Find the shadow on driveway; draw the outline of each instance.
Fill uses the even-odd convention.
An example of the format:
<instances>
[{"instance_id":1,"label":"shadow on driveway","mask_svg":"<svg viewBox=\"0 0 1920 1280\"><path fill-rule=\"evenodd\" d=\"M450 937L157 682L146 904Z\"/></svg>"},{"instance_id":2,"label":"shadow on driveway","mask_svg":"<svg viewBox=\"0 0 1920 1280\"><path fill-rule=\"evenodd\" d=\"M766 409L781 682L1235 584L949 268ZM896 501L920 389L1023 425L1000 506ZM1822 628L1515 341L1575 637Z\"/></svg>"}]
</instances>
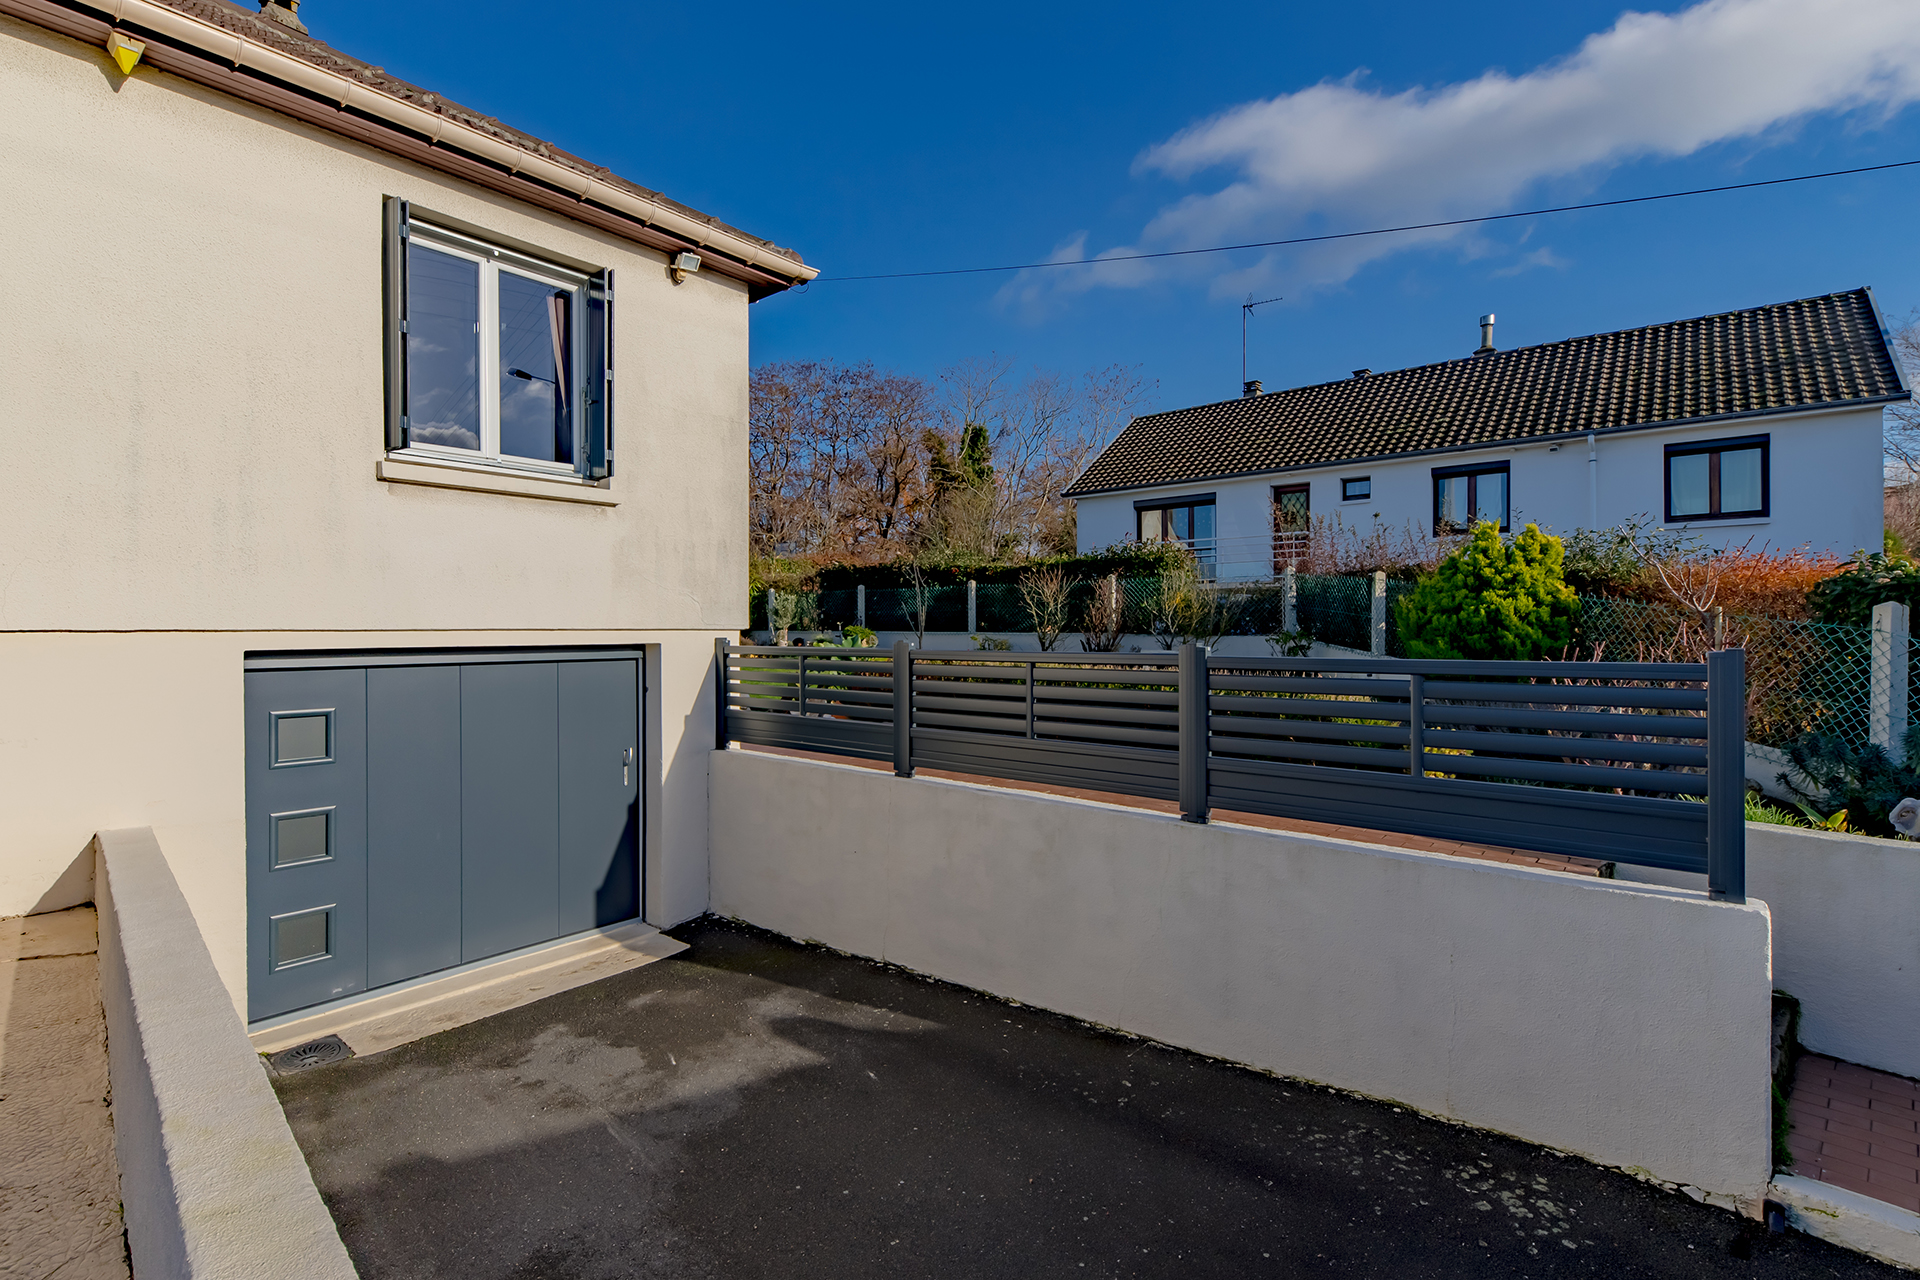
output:
<instances>
[{"instance_id":1,"label":"shadow on driveway","mask_svg":"<svg viewBox=\"0 0 1920 1280\"><path fill-rule=\"evenodd\" d=\"M1798 1234L1772 1238L1732 1216L1581 1161L1381 1104L1255 1073L718 920L677 928L687 953L408 1046L275 1081L290 1121L362 1276L522 1280L781 1277L1613 1276L1890 1276L1904 1274Z\"/></svg>"}]
</instances>

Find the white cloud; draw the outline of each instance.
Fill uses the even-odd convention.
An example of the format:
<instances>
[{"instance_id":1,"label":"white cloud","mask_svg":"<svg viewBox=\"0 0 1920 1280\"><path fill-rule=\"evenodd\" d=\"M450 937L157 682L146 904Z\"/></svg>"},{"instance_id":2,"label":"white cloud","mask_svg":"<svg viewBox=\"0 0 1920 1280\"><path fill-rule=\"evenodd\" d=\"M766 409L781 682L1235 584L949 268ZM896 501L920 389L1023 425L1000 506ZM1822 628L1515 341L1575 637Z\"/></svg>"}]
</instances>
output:
<instances>
[{"instance_id":1,"label":"white cloud","mask_svg":"<svg viewBox=\"0 0 1920 1280\"><path fill-rule=\"evenodd\" d=\"M1538 267L1563 269L1570 265L1570 261L1557 254L1549 247L1544 247L1524 254L1516 261L1491 273L1494 278L1512 277Z\"/></svg>"},{"instance_id":2,"label":"white cloud","mask_svg":"<svg viewBox=\"0 0 1920 1280\"><path fill-rule=\"evenodd\" d=\"M1180 199L1151 219L1134 245L1106 252L1147 252L1500 212L1544 180L1597 173L1634 159L1685 156L1718 142L1772 139L1813 115L1856 112L1882 119L1920 98L1920 4L1912 0L1710 0L1673 15L1628 13L1569 56L1516 77L1495 69L1465 83L1386 94L1364 88L1362 74L1234 107L1145 150L1134 171L1188 181L1219 170L1229 175L1224 185ZM1371 259L1438 241L1475 242L1474 233L1453 229L1324 244L1291 252L1285 275L1294 285L1338 283ZM1097 285L1126 286L1174 273L1220 271L1217 259L1046 272L1046 286L1077 292ZM1230 294L1274 277L1279 261L1272 255L1215 280L1216 291ZM1032 302L1027 281L1016 281L1003 293Z\"/></svg>"}]
</instances>

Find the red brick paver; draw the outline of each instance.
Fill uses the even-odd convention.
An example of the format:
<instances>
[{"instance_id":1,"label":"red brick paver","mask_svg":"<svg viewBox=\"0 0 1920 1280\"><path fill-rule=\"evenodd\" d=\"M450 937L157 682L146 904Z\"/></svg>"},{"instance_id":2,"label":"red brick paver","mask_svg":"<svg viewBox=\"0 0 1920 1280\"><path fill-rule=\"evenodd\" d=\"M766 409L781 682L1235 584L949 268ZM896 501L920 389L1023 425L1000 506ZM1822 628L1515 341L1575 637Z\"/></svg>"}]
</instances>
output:
<instances>
[{"instance_id":1,"label":"red brick paver","mask_svg":"<svg viewBox=\"0 0 1920 1280\"><path fill-rule=\"evenodd\" d=\"M1790 1171L1920 1213L1920 1081L1809 1053L1798 1061L1788 1103L1792 1129L1787 1142L1794 1159Z\"/></svg>"},{"instance_id":2,"label":"red brick paver","mask_svg":"<svg viewBox=\"0 0 1920 1280\"><path fill-rule=\"evenodd\" d=\"M1216 809L1211 814L1219 820L1266 829L1291 831L1461 857L1535 867L1594 877L1600 876L1604 863L1589 859L1380 831L1353 825L1333 824ZM1176 803L1107 792L1040 783L1010 781L948 771L919 768L916 775L1088 800L1176 815L1180 809ZM890 771L891 763L797 749L741 744L741 749Z\"/></svg>"}]
</instances>

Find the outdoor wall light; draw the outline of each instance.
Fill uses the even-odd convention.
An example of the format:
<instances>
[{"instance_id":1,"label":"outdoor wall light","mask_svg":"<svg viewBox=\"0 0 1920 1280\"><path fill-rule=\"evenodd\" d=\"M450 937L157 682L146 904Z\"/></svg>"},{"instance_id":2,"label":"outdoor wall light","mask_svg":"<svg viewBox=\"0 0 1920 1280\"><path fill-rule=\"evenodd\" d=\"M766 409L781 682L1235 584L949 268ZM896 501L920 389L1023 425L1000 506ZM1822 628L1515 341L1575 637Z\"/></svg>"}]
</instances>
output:
<instances>
[{"instance_id":1,"label":"outdoor wall light","mask_svg":"<svg viewBox=\"0 0 1920 1280\"><path fill-rule=\"evenodd\" d=\"M697 273L701 266L701 257L695 253L683 251L676 255L669 263L669 274L674 284L681 284L687 275Z\"/></svg>"},{"instance_id":2,"label":"outdoor wall light","mask_svg":"<svg viewBox=\"0 0 1920 1280\"><path fill-rule=\"evenodd\" d=\"M146 47L144 42L127 36L117 31L110 31L107 38L107 50L124 75L130 76L134 68L140 60Z\"/></svg>"}]
</instances>

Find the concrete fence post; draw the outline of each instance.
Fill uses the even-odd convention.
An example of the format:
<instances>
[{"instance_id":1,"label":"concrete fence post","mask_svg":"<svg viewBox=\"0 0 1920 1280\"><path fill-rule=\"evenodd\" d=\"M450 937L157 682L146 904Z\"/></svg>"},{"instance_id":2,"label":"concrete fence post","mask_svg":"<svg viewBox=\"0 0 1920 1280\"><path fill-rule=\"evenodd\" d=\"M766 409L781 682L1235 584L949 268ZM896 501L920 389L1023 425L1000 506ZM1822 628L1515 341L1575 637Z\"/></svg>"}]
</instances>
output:
<instances>
[{"instance_id":1,"label":"concrete fence post","mask_svg":"<svg viewBox=\"0 0 1920 1280\"><path fill-rule=\"evenodd\" d=\"M1282 593L1283 601L1283 630L1289 634L1298 632L1297 589L1296 570L1290 562L1284 569Z\"/></svg>"},{"instance_id":2,"label":"concrete fence post","mask_svg":"<svg viewBox=\"0 0 1920 1280\"><path fill-rule=\"evenodd\" d=\"M1370 651L1373 656L1386 657L1386 576L1383 571L1376 570L1372 575Z\"/></svg>"},{"instance_id":3,"label":"concrete fence post","mask_svg":"<svg viewBox=\"0 0 1920 1280\"><path fill-rule=\"evenodd\" d=\"M1909 666L1908 661L1910 610L1906 604L1889 601L1874 606L1871 621L1870 705L1869 741L1880 746L1896 761L1904 760L1904 742L1908 725Z\"/></svg>"},{"instance_id":4,"label":"concrete fence post","mask_svg":"<svg viewBox=\"0 0 1920 1280\"><path fill-rule=\"evenodd\" d=\"M893 645L893 735L894 769L896 776L910 778L914 775L911 754L912 689L912 650L908 641L899 638Z\"/></svg>"},{"instance_id":5,"label":"concrete fence post","mask_svg":"<svg viewBox=\"0 0 1920 1280\"><path fill-rule=\"evenodd\" d=\"M977 583L973 580L968 580L966 584L967 614L967 630L970 635L978 631L977 616Z\"/></svg>"},{"instance_id":6,"label":"concrete fence post","mask_svg":"<svg viewBox=\"0 0 1920 1280\"><path fill-rule=\"evenodd\" d=\"M1210 685L1207 646L1190 643L1181 646L1178 655L1178 784L1182 821L1205 824L1209 819L1208 789Z\"/></svg>"},{"instance_id":7,"label":"concrete fence post","mask_svg":"<svg viewBox=\"0 0 1920 1280\"><path fill-rule=\"evenodd\" d=\"M864 584L856 585L856 624L862 627L866 627L866 588Z\"/></svg>"},{"instance_id":8,"label":"concrete fence post","mask_svg":"<svg viewBox=\"0 0 1920 1280\"><path fill-rule=\"evenodd\" d=\"M723 750L731 746L727 719L730 688L730 677L728 666L730 644L727 637L721 636L715 640L715 747Z\"/></svg>"},{"instance_id":9,"label":"concrete fence post","mask_svg":"<svg viewBox=\"0 0 1920 1280\"><path fill-rule=\"evenodd\" d=\"M1707 654L1708 694L1707 721L1707 837L1708 887L1710 896L1736 902L1745 901L1745 773L1746 697L1743 648L1713 650Z\"/></svg>"}]
</instances>

